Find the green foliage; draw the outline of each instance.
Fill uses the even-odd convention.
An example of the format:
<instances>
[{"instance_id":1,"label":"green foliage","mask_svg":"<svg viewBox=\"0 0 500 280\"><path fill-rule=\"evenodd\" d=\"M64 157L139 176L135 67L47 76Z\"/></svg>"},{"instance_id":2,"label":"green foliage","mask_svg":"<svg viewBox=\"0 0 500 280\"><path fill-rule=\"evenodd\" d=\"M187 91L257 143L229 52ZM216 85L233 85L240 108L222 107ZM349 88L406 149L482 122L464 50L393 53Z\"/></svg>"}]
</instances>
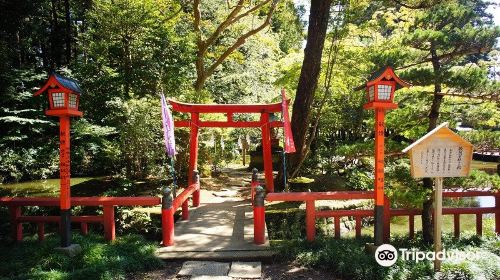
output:
<instances>
[{"instance_id":1,"label":"green foliage","mask_svg":"<svg viewBox=\"0 0 500 280\"><path fill-rule=\"evenodd\" d=\"M156 173L157 174L164 170L165 165L161 164L165 158L165 152L162 140L161 123L161 118L159 117L160 107L157 99L133 99L120 105L122 106L123 114L123 123L119 126L120 134L120 149L122 153L122 161L125 167L126 173L129 178L144 178L148 175Z\"/></svg>"},{"instance_id":2,"label":"green foliage","mask_svg":"<svg viewBox=\"0 0 500 280\"><path fill-rule=\"evenodd\" d=\"M377 264L373 256L365 252L364 247L368 239L343 239L317 238L312 244L306 241L293 240L276 242L272 244L279 249L279 258L293 261L297 264L315 268L329 269L335 277L346 279L477 279L496 279L500 272L498 249L498 237L484 238L473 236L465 236L458 240L454 239L451 235L445 235L443 239L444 247L451 252L476 252L479 259L455 262L451 260L444 260L441 273L433 273L431 261L422 261L417 263L413 261L403 261L400 257L394 266L385 268ZM397 237L390 243L397 248L413 248L423 251L433 251L432 246L426 245L418 234L416 239L411 240L406 237ZM496 244L496 251L490 248Z\"/></svg>"},{"instance_id":3,"label":"green foliage","mask_svg":"<svg viewBox=\"0 0 500 280\"><path fill-rule=\"evenodd\" d=\"M119 236L111 245L106 243L103 237L91 234L86 236L73 235L74 241L82 246L83 251L81 255L73 258L69 258L62 254L55 253L53 248L59 246L59 239L50 235L44 242L40 243L33 238L22 243L8 245L1 243L0 258L3 264L0 268L0 279L125 279L128 273L162 268L164 263L153 255L157 246L136 235Z\"/></svg>"}]
</instances>

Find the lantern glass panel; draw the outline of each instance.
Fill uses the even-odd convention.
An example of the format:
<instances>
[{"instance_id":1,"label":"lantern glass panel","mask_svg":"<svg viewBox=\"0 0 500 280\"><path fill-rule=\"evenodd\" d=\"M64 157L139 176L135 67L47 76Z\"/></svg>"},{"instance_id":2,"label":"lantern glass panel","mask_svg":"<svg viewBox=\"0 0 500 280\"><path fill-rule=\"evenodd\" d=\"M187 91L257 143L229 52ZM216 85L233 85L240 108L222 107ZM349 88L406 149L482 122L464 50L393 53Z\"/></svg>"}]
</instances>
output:
<instances>
[{"instance_id":1,"label":"lantern glass panel","mask_svg":"<svg viewBox=\"0 0 500 280\"><path fill-rule=\"evenodd\" d=\"M75 94L70 94L69 97L69 107L72 108L77 108L77 95Z\"/></svg>"},{"instance_id":2,"label":"lantern glass panel","mask_svg":"<svg viewBox=\"0 0 500 280\"><path fill-rule=\"evenodd\" d=\"M64 93L62 92L54 92L56 93L52 93L52 99L53 107L56 108L65 107L65 100Z\"/></svg>"},{"instance_id":3,"label":"lantern glass panel","mask_svg":"<svg viewBox=\"0 0 500 280\"><path fill-rule=\"evenodd\" d=\"M374 86L370 86L372 87L369 87L369 102L373 102L374 100Z\"/></svg>"},{"instance_id":4,"label":"lantern glass panel","mask_svg":"<svg viewBox=\"0 0 500 280\"><path fill-rule=\"evenodd\" d=\"M378 85L378 100L385 101L389 101L391 96L392 86L390 85Z\"/></svg>"}]
</instances>

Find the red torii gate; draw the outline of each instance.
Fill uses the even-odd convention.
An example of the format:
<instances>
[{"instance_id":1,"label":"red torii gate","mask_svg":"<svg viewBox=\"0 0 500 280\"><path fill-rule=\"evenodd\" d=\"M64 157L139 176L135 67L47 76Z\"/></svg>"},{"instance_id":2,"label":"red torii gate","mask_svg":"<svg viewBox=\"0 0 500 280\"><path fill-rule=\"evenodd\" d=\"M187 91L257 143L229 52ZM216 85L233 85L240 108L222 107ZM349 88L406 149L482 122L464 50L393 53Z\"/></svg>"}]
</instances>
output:
<instances>
[{"instance_id":1,"label":"red torii gate","mask_svg":"<svg viewBox=\"0 0 500 280\"><path fill-rule=\"evenodd\" d=\"M199 128L208 127L262 128L262 141L264 168L266 186L267 192L274 192L273 172L271 148L271 127L283 127L283 121L270 121L270 113L282 112L282 102L267 104L197 104L183 103L168 99L174 111L185 113L190 113L191 117L190 120L183 120L175 121L175 127L190 127L190 151L188 175L188 186L193 183L193 171L197 169ZM232 116L236 113L261 113L260 121L235 121ZM204 121L199 118L201 113L222 113L226 114L226 121ZM200 202L200 195L198 189L193 195L193 206L198 206ZM285 102L289 103L289 99Z\"/></svg>"}]
</instances>

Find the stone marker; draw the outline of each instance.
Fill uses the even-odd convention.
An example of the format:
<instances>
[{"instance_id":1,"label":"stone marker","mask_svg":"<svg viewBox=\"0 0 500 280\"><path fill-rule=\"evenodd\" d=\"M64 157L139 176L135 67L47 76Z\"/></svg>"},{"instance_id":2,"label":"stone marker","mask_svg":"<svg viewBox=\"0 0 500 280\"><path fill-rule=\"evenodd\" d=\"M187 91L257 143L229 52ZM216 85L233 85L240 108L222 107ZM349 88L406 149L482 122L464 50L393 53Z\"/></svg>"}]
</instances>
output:
<instances>
[{"instance_id":1,"label":"stone marker","mask_svg":"<svg viewBox=\"0 0 500 280\"><path fill-rule=\"evenodd\" d=\"M71 244L70 246L64 247L58 247L54 248L55 251L66 255L72 258L82 253L82 249L80 245L78 244Z\"/></svg>"},{"instance_id":2,"label":"stone marker","mask_svg":"<svg viewBox=\"0 0 500 280\"><path fill-rule=\"evenodd\" d=\"M261 278L262 274L261 269L261 262L232 262L231 268L229 272L228 276L236 278Z\"/></svg>"},{"instance_id":3,"label":"stone marker","mask_svg":"<svg viewBox=\"0 0 500 280\"><path fill-rule=\"evenodd\" d=\"M229 263L225 263L209 261L185 261L178 275L185 276L226 276L228 273L230 265Z\"/></svg>"}]
</instances>

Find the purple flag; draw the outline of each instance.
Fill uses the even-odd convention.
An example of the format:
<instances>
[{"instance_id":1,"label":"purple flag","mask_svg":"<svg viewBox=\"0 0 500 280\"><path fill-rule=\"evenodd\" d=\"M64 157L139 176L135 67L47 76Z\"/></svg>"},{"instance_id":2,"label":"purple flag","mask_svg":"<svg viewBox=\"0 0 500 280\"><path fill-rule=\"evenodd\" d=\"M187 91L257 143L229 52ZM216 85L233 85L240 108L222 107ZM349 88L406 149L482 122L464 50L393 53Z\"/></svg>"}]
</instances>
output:
<instances>
[{"instance_id":1,"label":"purple flag","mask_svg":"<svg viewBox=\"0 0 500 280\"><path fill-rule=\"evenodd\" d=\"M175 147L174 129L174 125L173 118L166 102L165 96L162 93L161 96L162 120L163 125L164 137L166 151L169 157L174 157L176 152Z\"/></svg>"}]
</instances>

